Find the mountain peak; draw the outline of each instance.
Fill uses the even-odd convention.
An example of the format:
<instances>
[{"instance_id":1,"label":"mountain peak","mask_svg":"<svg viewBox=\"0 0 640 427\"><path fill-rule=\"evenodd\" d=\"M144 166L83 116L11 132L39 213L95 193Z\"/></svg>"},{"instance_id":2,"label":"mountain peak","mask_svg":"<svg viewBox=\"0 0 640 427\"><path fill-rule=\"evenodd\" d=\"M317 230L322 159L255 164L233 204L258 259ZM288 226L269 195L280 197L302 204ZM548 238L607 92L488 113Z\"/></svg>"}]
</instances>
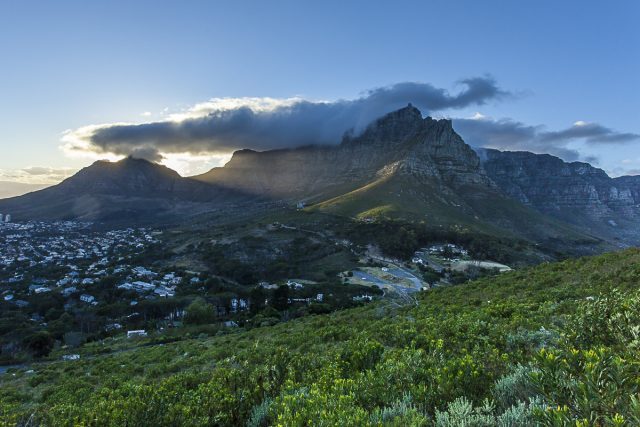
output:
<instances>
[{"instance_id":1,"label":"mountain peak","mask_svg":"<svg viewBox=\"0 0 640 427\"><path fill-rule=\"evenodd\" d=\"M421 111L410 103L404 107L394 111L388 113L372 123L374 127L378 125L389 123L403 124L412 125L422 122L423 119Z\"/></svg>"}]
</instances>

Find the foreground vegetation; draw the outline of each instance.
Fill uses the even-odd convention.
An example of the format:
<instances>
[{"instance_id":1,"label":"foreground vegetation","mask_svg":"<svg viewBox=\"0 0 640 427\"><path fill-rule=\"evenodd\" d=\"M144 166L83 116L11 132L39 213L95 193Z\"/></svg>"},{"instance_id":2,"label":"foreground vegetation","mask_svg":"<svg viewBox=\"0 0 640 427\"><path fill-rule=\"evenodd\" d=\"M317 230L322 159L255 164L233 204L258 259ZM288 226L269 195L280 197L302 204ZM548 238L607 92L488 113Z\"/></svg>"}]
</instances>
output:
<instances>
[{"instance_id":1,"label":"foreground vegetation","mask_svg":"<svg viewBox=\"0 0 640 427\"><path fill-rule=\"evenodd\" d=\"M236 331L211 337L204 333L196 337L152 338L137 342L116 338L84 346L80 361L44 363L0 374L0 418L4 425L191 425L343 425L525 426L530 425L640 425L640 249L617 253L544 265L453 287L437 289L421 294L416 305L402 307L387 301L325 315L312 316L272 326Z\"/></svg>"}]
</instances>

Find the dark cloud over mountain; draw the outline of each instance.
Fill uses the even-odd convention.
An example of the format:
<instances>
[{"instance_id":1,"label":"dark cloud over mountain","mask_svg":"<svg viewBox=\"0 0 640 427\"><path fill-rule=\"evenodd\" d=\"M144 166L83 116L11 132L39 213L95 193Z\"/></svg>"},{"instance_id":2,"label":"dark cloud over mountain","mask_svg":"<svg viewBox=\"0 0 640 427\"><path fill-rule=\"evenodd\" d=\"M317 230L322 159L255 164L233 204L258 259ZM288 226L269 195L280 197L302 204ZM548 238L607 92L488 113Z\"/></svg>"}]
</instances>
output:
<instances>
[{"instance_id":1,"label":"dark cloud over mountain","mask_svg":"<svg viewBox=\"0 0 640 427\"><path fill-rule=\"evenodd\" d=\"M429 84L406 82L372 90L356 100L340 100L333 102L314 102L300 99L286 100L270 100L256 105L255 99L217 99L199 106L178 119L139 124L112 124L87 127L68 133L64 138L67 150L134 155L154 160L161 158L161 153L191 153L222 152L245 148L260 150L282 148L313 144L338 144L346 132L359 132L375 119L410 102L422 110L424 114L451 109L456 109L482 104L509 96L508 92L500 89L492 77L476 77L462 80L458 83L464 88L456 94Z\"/></svg>"},{"instance_id":2,"label":"dark cloud over mountain","mask_svg":"<svg viewBox=\"0 0 640 427\"><path fill-rule=\"evenodd\" d=\"M596 163L597 159L592 156L583 158L578 151L569 147L568 144L576 140L582 140L590 144L598 144L627 143L640 140L640 135L632 133L626 133L618 132L597 123L576 122L571 127L558 131L546 131L543 126L533 126L509 119L492 119L481 117L470 119L454 119L454 127L460 134L466 142L475 147L489 147L504 150L519 150L552 154L571 162L580 159L591 162Z\"/></svg>"}]
</instances>

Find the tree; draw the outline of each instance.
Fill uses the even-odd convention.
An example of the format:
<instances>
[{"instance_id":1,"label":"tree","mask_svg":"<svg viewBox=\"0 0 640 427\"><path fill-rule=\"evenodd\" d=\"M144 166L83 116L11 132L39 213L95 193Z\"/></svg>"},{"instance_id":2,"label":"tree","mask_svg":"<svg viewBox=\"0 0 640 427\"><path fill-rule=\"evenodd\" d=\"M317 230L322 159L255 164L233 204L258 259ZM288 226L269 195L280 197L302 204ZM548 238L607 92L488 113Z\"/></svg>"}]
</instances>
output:
<instances>
[{"instance_id":1,"label":"tree","mask_svg":"<svg viewBox=\"0 0 640 427\"><path fill-rule=\"evenodd\" d=\"M213 305L207 303L203 298L197 298L186 308L186 312L184 320L186 324L201 324L210 323L215 320L215 311Z\"/></svg>"},{"instance_id":2,"label":"tree","mask_svg":"<svg viewBox=\"0 0 640 427\"><path fill-rule=\"evenodd\" d=\"M47 332L44 331L36 332L36 333L25 338L25 342L26 346L32 354L36 357L46 357L51 351L53 349L54 341L53 337Z\"/></svg>"},{"instance_id":3,"label":"tree","mask_svg":"<svg viewBox=\"0 0 640 427\"><path fill-rule=\"evenodd\" d=\"M287 309L289 304L289 287L286 285L282 285L273 291L273 299L272 303L273 307L277 309L282 311Z\"/></svg>"},{"instance_id":4,"label":"tree","mask_svg":"<svg viewBox=\"0 0 640 427\"><path fill-rule=\"evenodd\" d=\"M250 307L251 314L255 314L264 309L265 303L266 295L262 286L257 286L250 291L249 299Z\"/></svg>"}]
</instances>

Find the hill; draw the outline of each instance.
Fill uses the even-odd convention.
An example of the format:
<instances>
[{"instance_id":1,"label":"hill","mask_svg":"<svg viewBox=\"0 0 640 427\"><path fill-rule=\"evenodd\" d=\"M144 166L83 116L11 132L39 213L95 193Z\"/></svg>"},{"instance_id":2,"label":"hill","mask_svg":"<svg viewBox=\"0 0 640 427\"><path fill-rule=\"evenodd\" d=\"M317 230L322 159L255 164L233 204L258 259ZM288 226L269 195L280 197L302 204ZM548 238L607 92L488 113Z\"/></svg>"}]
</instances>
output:
<instances>
[{"instance_id":1,"label":"hill","mask_svg":"<svg viewBox=\"0 0 640 427\"><path fill-rule=\"evenodd\" d=\"M422 293L413 305L403 306L387 301L326 315L313 316L268 327L247 327L208 338L205 327L189 336L161 332L137 342L121 337L81 347L79 361L39 363L0 374L0 414L5 425L32 423L46 425L90 424L95 425L435 425L439 426L484 425L637 425L640 420L638 400L640 365L637 325L640 320L640 250L633 250L524 269L454 287L441 288Z\"/></svg>"},{"instance_id":2,"label":"hill","mask_svg":"<svg viewBox=\"0 0 640 427\"><path fill-rule=\"evenodd\" d=\"M160 221L171 221L201 213L219 209L223 206L248 200L246 195L234 190L204 183L191 179L182 177L176 172L164 166L144 160L129 157L117 162L98 161L57 185L18 197L0 200L0 211L11 213L14 220L37 219L53 220L72 219L87 221L105 221L129 223L156 223Z\"/></svg>"}]
</instances>

